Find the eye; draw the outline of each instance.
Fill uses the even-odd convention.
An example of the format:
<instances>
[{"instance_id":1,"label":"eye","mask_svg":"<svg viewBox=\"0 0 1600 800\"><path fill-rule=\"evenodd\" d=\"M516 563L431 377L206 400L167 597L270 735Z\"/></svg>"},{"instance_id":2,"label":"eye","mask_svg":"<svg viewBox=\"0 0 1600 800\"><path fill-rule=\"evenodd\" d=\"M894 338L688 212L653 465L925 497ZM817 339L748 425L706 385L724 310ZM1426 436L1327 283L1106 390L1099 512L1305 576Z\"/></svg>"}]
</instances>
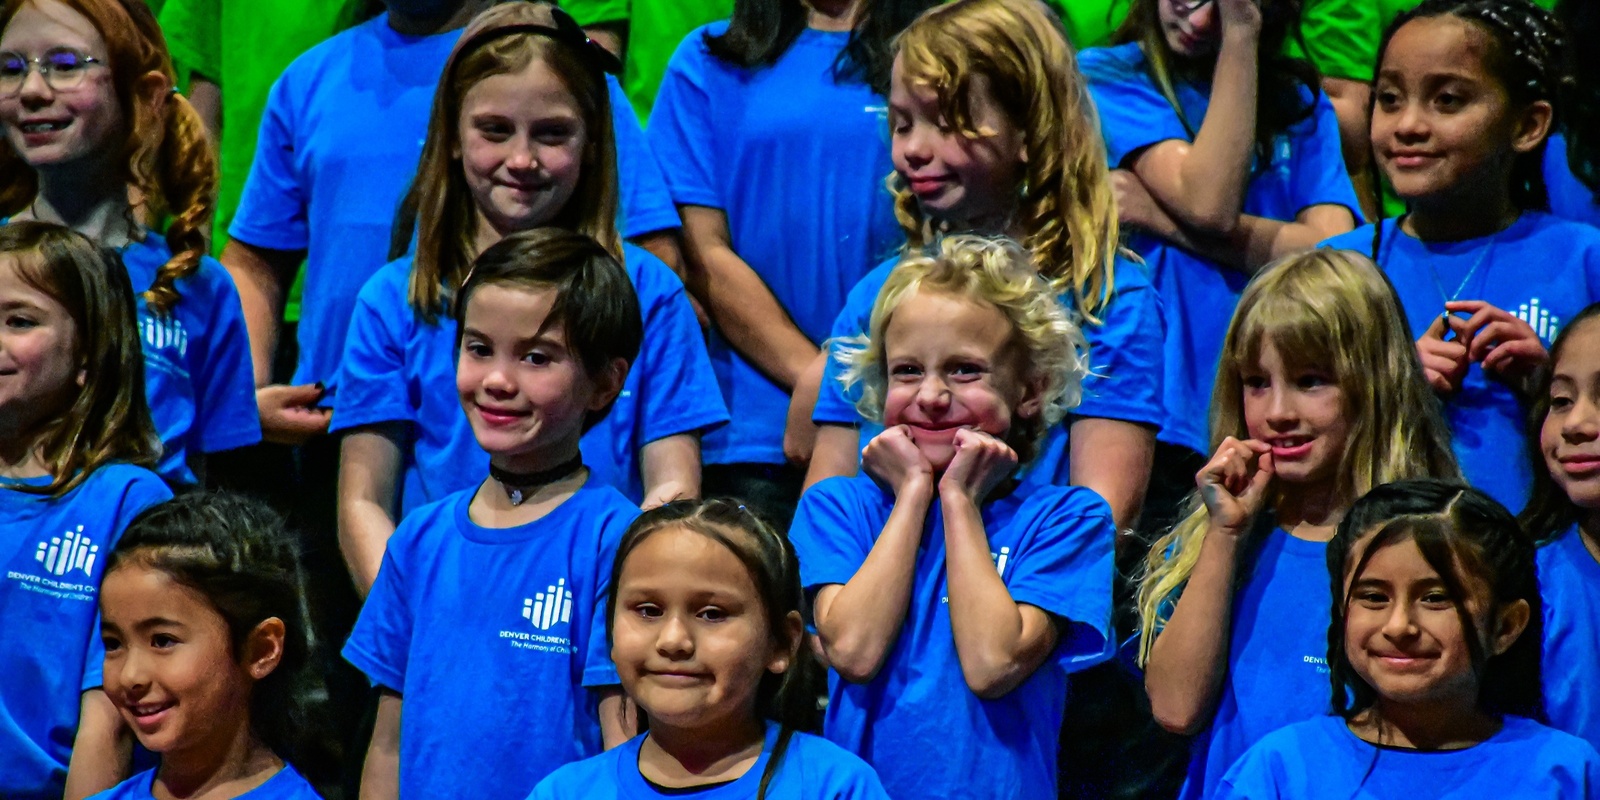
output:
<instances>
[{"instance_id":1,"label":"eye","mask_svg":"<svg viewBox=\"0 0 1600 800\"><path fill-rule=\"evenodd\" d=\"M121 649L121 641L114 637L102 635L102 641L103 647L108 655Z\"/></svg>"},{"instance_id":2,"label":"eye","mask_svg":"<svg viewBox=\"0 0 1600 800\"><path fill-rule=\"evenodd\" d=\"M950 369L950 374L956 378L968 381L977 379L986 374L986 370L980 365L971 363L953 365Z\"/></svg>"},{"instance_id":3,"label":"eye","mask_svg":"<svg viewBox=\"0 0 1600 800\"><path fill-rule=\"evenodd\" d=\"M1297 378L1297 386L1303 390L1310 390L1329 385L1333 382L1325 375L1317 373L1308 373L1302 375Z\"/></svg>"},{"instance_id":4,"label":"eye","mask_svg":"<svg viewBox=\"0 0 1600 800\"><path fill-rule=\"evenodd\" d=\"M1358 590L1354 595L1353 599L1357 602L1366 607L1378 607L1384 605L1388 600L1387 594L1373 589Z\"/></svg>"},{"instance_id":5,"label":"eye","mask_svg":"<svg viewBox=\"0 0 1600 800\"><path fill-rule=\"evenodd\" d=\"M28 68L28 61L16 53L6 53L0 56L0 78L6 78L15 79L25 74Z\"/></svg>"},{"instance_id":6,"label":"eye","mask_svg":"<svg viewBox=\"0 0 1600 800\"><path fill-rule=\"evenodd\" d=\"M38 322L30 317L21 315L13 315L7 317L5 321L6 327L21 330L26 330L34 328L38 326Z\"/></svg>"},{"instance_id":7,"label":"eye","mask_svg":"<svg viewBox=\"0 0 1600 800\"><path fill-rule=\"evenodd\" d=\"M73 50L62 49L52 51L45 56L45 62L51 71L60 74L71 74L88 66L90 61L86 56Z\"/></svg>"},{"instance_id":8,"label":"eye","mask_svg":"<svg viewBox=\"0 0 1600 800\"><path fill-rule=\"evenodd\" d=\"M156 649L167 649L172 647L180 642L170 634L162 633L157 633L152 635L151 640L151 646Z\"/></svg>"},{"instance_id":9,"label":"eye","mask_svg":"<svg viewBox=\"0 0 1600 800\"><path fill-rule=\"evenodd\" d=\"M890 374L891 378L897 380L913 380L921 377L922 371L920 367L910 364L898 364L891 367Z\"/></svg>"},{"instance_id":10,"label":"eye","mask_svg":"<svg viewBox=\"0 0 1600 800\"><path fill-rule=\"evenodd\" d=\"M553 360L549 354L538 350L528 352L523 358L523 361L534 366L540 367L549 365Z\"/></svg>"},{"instance_id":11,"label":"eye","mask_svg":"<svg viewBox=\"0 0 1600 800\"><path fill-rule=\"evenodd\" d=\"M1549 406L1551 411L1564 411L1568 409L1573 405L1574 401L1572 397L1564 395L1553 395L1550 399L1550 404Z\"/></svg>"},{"instance_id":12,"label":"eye","mask_svg":"<svg viewBox=\"0 0 1600 800\"><path fill-rule=\"evenodd\" d=\"M1244 375L1241 382L1246 389L1259 391L1269 387L1269 381L1264 375Z\"/></svg>"},{"instance_id":13,"label":"eye","mask_svg":"<svg viewBox=\"0 0 1600 800\"><path fill-rule=\"evenodd\" d=\"M1376 105L1387 110L1395 107L1399 102L1399 94L1391 89L1380 89L1376 94Z\"/></svg>"},{"instance_id":14,"label":"eye","mask_svg":"<svg viewBox=\"0 0 1600 800\"><path fill-rule=\"evenodd\" d=\"M1447 110L1459 107L1464 100L1458 95L1450 92L1443 92L1435 97L1435 104Z\"/></svg>"},{"instance_id":15,"label":"eye","mask_svg":"<svg viewBox=\"0 0 1600 800\"><path fill-rule=\"evenodd\" d=\"M463 343L463 352L475 358L486 358L492 355L492 349L487 344L476 341L467 341Z\"/></svg>"},{"instance_id":16,"label":"eye","mask_svg":"<svg viewBox=\"0 0 1600 800\"><path fill-rule=\"evenodd\" d=\"M1453 606L1453 601L1450 595L1445 591L1441 589L1437 589L1426 592L1421 599L1424 604L1433 607L1446 607Z\"/></svg>"},{"instance_id":17,"label":"eye","mask_svg":"<svg viewBox=\"0 0 1600 800\"><path fill-rule=\"evenodd\" d=\"M559 145L568 141L575 135L572 126L565 124L542 126L533 131L534 138L547 145Z\"/></svg>"},{"instance_id":18,"label":"eye","mask_svg":"<svg viewBox=\"0 0 1600 800\"><path fill-rule=\"evenodd\" d=\"M639 603L634 606L634 612L639 616L646 619L654 619L662 616L662 611L659 607L652 603Z\"/></svg>"},{"instance_id":19,"label":"eye","mask_svg":"<svg viewBox=\"0 0 1600 800\"><path fill-rule=\"evenodd\" d=\"M729 615L724 609L714 606L703 608L698 614L699 617L710 622L720 622L726 620Z\"/></svg>"}]
</instances>

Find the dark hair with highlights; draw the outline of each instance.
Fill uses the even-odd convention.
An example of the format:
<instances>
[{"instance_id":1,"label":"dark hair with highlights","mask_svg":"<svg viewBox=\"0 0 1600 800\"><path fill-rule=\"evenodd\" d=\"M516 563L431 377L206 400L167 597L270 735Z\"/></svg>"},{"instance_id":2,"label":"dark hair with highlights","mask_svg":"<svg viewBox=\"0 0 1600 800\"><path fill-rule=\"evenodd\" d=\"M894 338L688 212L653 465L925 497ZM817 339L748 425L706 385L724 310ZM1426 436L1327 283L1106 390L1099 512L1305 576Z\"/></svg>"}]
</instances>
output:
<instances>
[{"instance_id":1,"label":"dark hair with highlights","mask_svg":"<svg viewBox=\"0 0 1600 800\"><path fill-rule=\"evenodd\" d=\"M768 67L780 60L807 27L807 10L800 0L735 0L727 29L720 35L704 34L704 42L709 52L718 59L745 69ZM880 95L887 95L893 58L892 41L920 13L939 4L940 0L865 0L863 9L850 34L848 43L835 62L832 73L836 83L856 81L865 83Z\"/></svg>"},{"instance_id":2,"label":"dark hair with highlights","mask_svg":"<svg viewBox=\"0 0 1600 800\"><path fill-rule=\"evenodd\" d=\"M134 518L110 555L104 575L133 564L155 570L201 594L228 625L232 658L238 659L250 634L264 621L277 617L285 627L282 658L273 671L254 685L250 699L251 731L277 755L298 765L314 757L325 722L316 699L320 682L311 666L314 642L297 548L281 517L264 503L238 494L193 492L149 508Z\"/></svg>"},{"instance_id":3,"label":"dark hair with highlights","mask_svg":"<svg viewBox=\"0 0 1600 800\"><path fill-rule=\"evenodd\" d=\"M137 325L133 287L118 254L65 227L51 223L24 221L0 226L0 268L14 268L24 282L63 305L76 326L76 357L83 376L82 385L63 409L46 418L38 449L53 480L45 486L6 483L8 489L60 497L80 485L95 469L115 461L154 467L162 449L145 396L142 346Z\"/></svg>"},{"instance_id":4,"label":"dark hair with highlights","mask_svg":"<svg viewBox=\"0 0 1600 800\"><path fill-rule=\"evenodd\" d=\"M1553 540L1579 521L1584 511L1576 506L1549 473L1542 445L1542 428L1551 408L1551 391L1555 370L1575 331L1600 317L1600 302L1586 307L1566 323L1550 348L1548 358L1537 374L1527 426L1528 455L1533 465L1533 483L1528 503L1518 516L1518 521L1531 536L1540 541Z\"/></svg>"},{"instance_id":5,"label":"dark hair with highlights","mask_svg":"<svg viewBox=\"0 0 1600 800\"><path fill-rule=\"evenodd\" d=\"M1544 718L1540 673L1542 631L1540 598L1533 543L1507 510L1481 491L1450 481L1421 477L1378 486L1355 503L1344 518L1326 552L1333 599L1328 639L1333 711L1348 720L1375 706L1379 694L1351 666L1345 648L1347 610L1353 598L1350 591L1379 549L1408 540L1414 541L1429 565L1439 574L1460 618L1479 685L1479 705L1485 712ZM1506 652L1492 657L1486 653L1465 602L1471 594L1470 582L1488 586L1491 604L1483 611L1491 616L1517 600L1527 601L1531 612L1528 626Z\"/></svg>"},{"instance_id":6,"label":"dark hair with highlights","mask_svg":"<svg viewBox=\"0 0 1600 800\"><path fill-rule=\"evenodd\" d=\"M216 152L198 113L185 97L174 92L142 93L140 83L151 72L165 77L167 86L176 86L176 76L165 40L152 10L141 0L59 0L91 21L106 43L111 81L128 129L116 164L137 198L131 212L135 229L157 225L170 216L165 237L172 256L159 270L144 295L148 308L158 316L169 314L179 301L177 282L197 271L208 248L207 238L215 209L219 170ZM0 217L14 216L35 201L39 189L37 173L6 142L0 141ZM2 30L19 10L33 0L6 0L0 19Z\"/></svg>"},{"instance_id":7,"label":"dark hair with highlights","mask_svg":"<svg viewBox=\"0 0 1600 800\"><path fill-rule=\"evenodd\" d=\"M803 595L798 559L790 541L743 504L731 499L679 500L642 513L623 534L613 564L606 608L607 641L609 646L615 622L620 577L628 556L653 533L672 528L688 530L711 539L731 551L746 568L761 600L770 637L781 637L790 614L802 611ZM763 800L795 732L815 729L821 720L813 688L822 674L802 636L791 642L780 642L793 654L789 667L783 674L763 674L756 693L757 714L780 725L780 733L760 781L757 800Z\"/></svg>"}]
</instances>

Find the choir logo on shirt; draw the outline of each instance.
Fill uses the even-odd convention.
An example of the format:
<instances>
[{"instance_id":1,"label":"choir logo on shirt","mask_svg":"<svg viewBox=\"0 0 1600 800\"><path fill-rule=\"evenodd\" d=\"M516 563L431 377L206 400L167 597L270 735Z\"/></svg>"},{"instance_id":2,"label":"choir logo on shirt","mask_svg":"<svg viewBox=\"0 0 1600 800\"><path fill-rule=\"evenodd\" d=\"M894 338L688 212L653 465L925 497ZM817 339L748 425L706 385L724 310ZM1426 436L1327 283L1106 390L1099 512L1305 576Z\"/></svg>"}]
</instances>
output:
<instances>
[{"instance_id":1,"label":"choir logo on shirt","mask_svg":"<svg viewBox=\"0 0 1600 800\"><path fill-rule=\"evenodd\" d=\"M1326 659L1322 657L1311 655L1303 655L1301 663L1313 666L1315 668L1318 675L1328 675L1330 672Z\"/></svg>"},{"instance_id":2,"label":"choir logo on shirt","mask_svg":"<svg viewBox=\"0 0 1600 800\"><path fill-rule=\"evenodd\" d=\"M100 548L84 531L84 526L80 526L39 542L33 552L34 572L7 570L7 580L16 581L23 591L34 592L65 600L93 601L96 589L93 579Z\"/></svg>"},{"instance_id":3,"label":"choir logo on shirt","mask_svg":"<svg viewBox=\"0 0 1600 800\"><path fill-rule=\"evenodd\" d=\"M994 564L999 575L1003 582L1005 577L1005 571L1011 555L1011 547L1001 547L999 553L991 552L991 559ZM948 596L941 597L941 603L948 604Z\"/></svg>"},{"instance_id":4,"label":"choir logo on shirt","mask_svg":"<svg viewBox=\"0 0 1600 800\"><path fill-rule=\"evenodd\" d=\"M549 653L566 654L573 652L574 648L568 636L554 634L556 630L569 631L574 595L562 577L534 596L522 599L519 617L534 630L502 630L498 636L518 649Z\"/></svg>"},{"instance_id":5,"label":"choir logo on shirt","mask_svg":"<svg viewBox=\"0 0 1600 800\"><path fill-rule=\"evenodd\" d=\"M1546 308L1542 307L1539 298L1534 297L1527 302L1519 305L1511 314L1529 325L1548 347L1559 333L1561 319Z\"/></svg>"},{"instance_id":6,"label":"choir logo on shirt","mask_svg":"<svg viewBox=\"0 0 1600 800\"><path fill-rule=\"evenodd\" d=\"M147 350L153 351L174 350L179 358L185 358L189 341L188 333L183 325L175 316L170 314L160 317L142 313L139 324Z\"/></svg>"}]
</instances>

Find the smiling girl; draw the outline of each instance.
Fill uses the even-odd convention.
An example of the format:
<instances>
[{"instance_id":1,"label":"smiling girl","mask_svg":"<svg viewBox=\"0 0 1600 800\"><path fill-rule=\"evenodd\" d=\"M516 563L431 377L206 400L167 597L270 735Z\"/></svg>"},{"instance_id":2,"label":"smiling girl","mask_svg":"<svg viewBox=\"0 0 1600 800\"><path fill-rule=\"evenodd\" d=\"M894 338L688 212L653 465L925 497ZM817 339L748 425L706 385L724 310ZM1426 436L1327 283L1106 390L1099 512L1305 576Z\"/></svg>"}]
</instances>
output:
<instances>
[{"instance_id":1,"label":"smiling girl","mask_svg":"<svg viewBox=\"0 0 1600 800\"><path fill-rule=\"evenodd\" d=\"M1196 735L1182 797L1212 797L1226 769L1250 746L1277 727L1326 712L1325 611L1304 603L1305 588L1323 581L1326 544L1350 503L1374 485L1403 477L1457 475L1446 432L1421 375L1397 298L1371 262L1347 251L1315 250L1267 266L1246 288L1226 336L1212 404L1215 454L1197 475L1187 517L1150 549L1138 594L1145 685L1156 721L1171 731Z\"/></svg>"}]
</instances>

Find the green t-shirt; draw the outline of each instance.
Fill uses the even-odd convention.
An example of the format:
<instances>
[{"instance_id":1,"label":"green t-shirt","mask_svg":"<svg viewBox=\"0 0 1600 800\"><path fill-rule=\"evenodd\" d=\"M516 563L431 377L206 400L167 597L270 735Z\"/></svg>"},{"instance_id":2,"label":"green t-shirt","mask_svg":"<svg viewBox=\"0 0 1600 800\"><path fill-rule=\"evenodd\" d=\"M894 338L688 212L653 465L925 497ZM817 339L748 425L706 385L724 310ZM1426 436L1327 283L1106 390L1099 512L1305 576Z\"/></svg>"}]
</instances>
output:
<instances>
[{"instance_id":1,"label":"green t-shirt","mask_svg":"<svg viewBox=\"0 0 1600 800\"><path fill-rule=\"evenodd\" d=\"M628 28L622 85L641 121L647 120L669 60L685 36L704 24L727 18L732 14L733 0L561 0L560 5L582 25L590 26L608 23L625 23Z\"/></svg>"},{"instance_id":2,"label":"green t-shirt","mask_svg":"<svg viewBox=\"0 0 1600 800\"><path fill-rule=\"evenodd\" d=\"M1132 0L1046 0L1047 4L1059 14L1070 42L1079 50L1111 44L1112 35L1127 17Z\"/></svg>"}]
</instances>

